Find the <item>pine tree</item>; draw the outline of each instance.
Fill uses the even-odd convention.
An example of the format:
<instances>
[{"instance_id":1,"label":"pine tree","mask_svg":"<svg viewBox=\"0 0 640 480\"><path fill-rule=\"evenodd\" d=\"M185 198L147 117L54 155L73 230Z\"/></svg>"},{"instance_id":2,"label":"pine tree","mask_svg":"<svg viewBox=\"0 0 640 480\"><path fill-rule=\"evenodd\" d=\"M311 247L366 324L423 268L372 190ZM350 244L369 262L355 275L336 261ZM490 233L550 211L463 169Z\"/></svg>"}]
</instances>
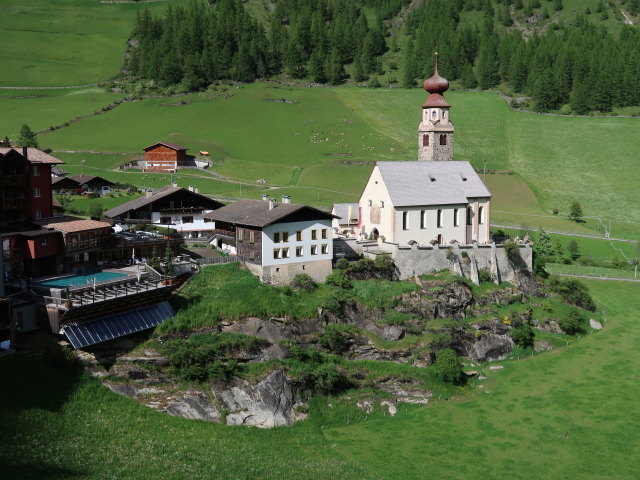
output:
<instances>
[{"instance_id":1,"label":"pine tree","mask_svg":"<svg viewBox=\"0 0 640 480\"><path fill-rule=\"evenodd\" d=\"M554 0L554 10L556 11L560 11L564 9L562 0Z\"/></svg>"},{"instance_id":2,"label":"pine tree","mask_svg":"<svg viewBox=\"0 0 640 480\"><path fill-rule=\"evenodd\" d=\"M327 64L326 70L327 74L328 82L333 85L337 85L343 82L344 78L346 77L346 73L343 65L341 61L340 55L335 49L330 55Z\"/></svg>"},{"instance_id":3,"label":"pine tree","mask_svg":"<svg viewBox=\"0 0 640 480\"><path fill-rule=\"evenodd\" d=\"M469 62L463 68L461 81L464 88L469 89L473 89L477 87L478 83L474 72L473 67Z\"/></svg>"},{"instance_id":4,"label":"pine tree","mask_svg":"<svg viewBox=\"0 0 640 480\"><path fill-rule=\"evenodd\" d=\"M497 64L494 43L491 39L491 37L485 37L478 56L477 65L477 72L479 84L481 89L488 89L498 85Z\"/></svg>"},{"instance_id":5,"label":"pine tree","mask_svg":"<svg viewBox=\"0 0 640 480\"><path fill-rule=\"evenodd\" d=\"M322 48L316 48L312 53L309 62L308 68L309 74L312 80L317 83L325 83L327 80L325 69L325 54Z\"/></svg>"},{"instance_id":6,"label":"pine tree","mask_svg":"<svg viewBox=\"0 0 640 480\"><path fill-rule=\"evenodd\" d=\"M356 56L352 65L353 69L352 76L353 81L357 82L361 82L367 79L367 75L365 75L363 68L362 63L359 56Z\"/></svg>"},{"instance_id":7,"label":"pine tree","mask_svg":"<svg viewBox=\"0 0 640 480\"><path fill-rule=\"evenodd\" d=\"M417 75L416 64L414 56L413 42L409 39L409 44L405 51L403 59L403 78L402 82L403 86L408 87L415 87L415 79Z\"/></svg>"},{"instance_id":8,"label":"pine tree","mask_svg":"<svg viewBox=\"0 0 640 480\"><path fill-rule=\"evenodd\" d=\"M40 148L36 137L36 133L31 130L27 124L23 124L20 131L17 142L19 146L29 147L36 148Z\"/></svg>"}]
</instances>

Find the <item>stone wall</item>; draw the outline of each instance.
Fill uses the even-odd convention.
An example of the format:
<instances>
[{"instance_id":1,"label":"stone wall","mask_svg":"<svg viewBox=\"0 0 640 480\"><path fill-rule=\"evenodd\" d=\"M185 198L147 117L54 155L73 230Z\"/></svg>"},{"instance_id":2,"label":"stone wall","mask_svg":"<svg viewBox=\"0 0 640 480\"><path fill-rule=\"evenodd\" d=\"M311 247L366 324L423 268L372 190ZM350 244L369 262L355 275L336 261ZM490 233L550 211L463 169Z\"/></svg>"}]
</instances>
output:
<instances>
[{"instance_id":1,"label":"stone wall","mask_svg":"<svg viewBox=\"0 0 640 480\"><path fill-rule=\"evenodd\" d=\"M532 271L532 249L530 243L519 244L518 254L513 259L509 259L503 245L475 243L471 245L461 245L457 244L449 245L420 246L416 245L403 247L395 246L393 253L394 262L399 271L400 278L406 278L416 275L421 275L447 269L466 277L477 283L479 269L486 269L490 271L494 281L498 283L502 281L512 282L516 281L516 272L524 270Z\"/></svg>"},{"instance_id":2,"label":"stone wall","mask_svg":"<svg viewBox=\"0 0 640 480\"><path fill-rule=\"evenodd\" d=\"M264 266L248 263L245 264L251 272L260 278L263 283L273 285L288 285L296 275L303 273L310 275L316 282L323 282L328 275L332 272L332 261L328 259L316 261L285 264L274 266Z\"/></svg>"}]
</instances>

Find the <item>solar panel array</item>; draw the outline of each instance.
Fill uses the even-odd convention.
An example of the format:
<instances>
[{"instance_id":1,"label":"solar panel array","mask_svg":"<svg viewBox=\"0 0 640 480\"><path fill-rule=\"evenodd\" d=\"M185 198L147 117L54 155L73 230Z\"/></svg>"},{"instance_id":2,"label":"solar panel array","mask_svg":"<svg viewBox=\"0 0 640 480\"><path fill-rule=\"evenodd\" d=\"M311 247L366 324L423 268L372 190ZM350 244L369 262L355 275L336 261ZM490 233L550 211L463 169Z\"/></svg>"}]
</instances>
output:
<instances>
[{"instance_id":1,"label":"solar panel array","mask_svg":"<svg viewBox=\"0 0 640 480\"><path fill-rule=\"evenodd\" d=\"M165 301L157 304L88 321L77 324L65 325L62 330L72 344L76 349L103 342L155 327L168 318L172 318L175 314L169 303Z\"/></svg>"}]
</instances>

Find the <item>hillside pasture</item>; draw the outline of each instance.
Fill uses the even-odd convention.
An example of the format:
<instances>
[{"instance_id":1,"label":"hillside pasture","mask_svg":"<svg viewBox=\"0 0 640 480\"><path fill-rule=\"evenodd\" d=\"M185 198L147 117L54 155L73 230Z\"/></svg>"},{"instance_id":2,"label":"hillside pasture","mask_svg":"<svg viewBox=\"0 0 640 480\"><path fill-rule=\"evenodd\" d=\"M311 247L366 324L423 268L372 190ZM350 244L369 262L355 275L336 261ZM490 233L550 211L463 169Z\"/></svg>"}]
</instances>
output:
<instances>
[{"instance_id":1,"label":"hillside pasture","mask_svg":"<svg viewBox=\"0 0 640 480\"><path fill-rule=\"evenodd\" d=\"M116 75L121 68L127 40L132 30L136 13L148 8L152 13L161 13L168 5L187 4L187 0L156 0L152 2L107 2L79 0L56 0L54 9L49 0L1 0L0 33L3 39L0 45L0 57L3 67L3 74L0 80L0 86L64 86L83 85L106 81Z\"/></svg>"},{"instance_id":2,"label":"hillside pasture","mask_svg":"<svg viewBox=\"0 0 640 480\"><path fill-rule=\"evenodd\" d=\"M435 478L459 479L512 478L635 478L640 450L636 419L640 414L636 366L640 360L638 345L640 297L636 284L589 281L588 285L606 316L605 329L552 351L521 360L499 362L505 369L491 373L487 365L478 366L488 377L483 386L438 399L437 394L427 407L399 404L395 418L378 409L366 416L355 407L356 398L318 397L311 402L309 420L291 427L266 430L225 426L167 416L107 390L98 380L36 357L9 356L0 358L0 372L9 395L0 396L0 474L7 479L83 477L89 479L120 478L141 479L160 478L275 479L304 478L335 479L423 478L426 471ZM424 371L415 367L384 362L367 362L368 370L376 363L381 376Z\"/></svg>"}]
</instances>

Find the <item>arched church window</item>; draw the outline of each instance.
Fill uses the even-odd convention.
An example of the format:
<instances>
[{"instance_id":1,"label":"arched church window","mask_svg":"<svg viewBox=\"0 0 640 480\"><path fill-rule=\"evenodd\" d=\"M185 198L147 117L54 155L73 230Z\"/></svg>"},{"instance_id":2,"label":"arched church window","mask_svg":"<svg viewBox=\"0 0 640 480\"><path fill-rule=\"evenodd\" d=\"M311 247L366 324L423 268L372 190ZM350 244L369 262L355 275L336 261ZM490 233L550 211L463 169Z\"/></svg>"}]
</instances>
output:
<instances>
[{"instance_id":1,"label":"arched church window","mask_svg":"<svg viewBox=\"0 0 640 480\"><path fill-rule=\"evenodd\" d=\"M485 222L485 210L483 206L480 206L479 209L479 224L484 224Z\"/></svg>"},{"instance_id":2,"label":"arched church window","mask_svg":"<svg viewBox=\"0 0 640 480\"><path fill-rule=\"evenodd\" d=\"M403 230L408 230L408 212L406 211L404 211L402 215L402 220Z\"/></svg>"},{"instance_id":3,"label":"arched church window","mask_svg":"<svg viewBox=\"0 0 640 480\"><path fill-rule=\"evenodd\" d=\"M446 134L441 134L439 138L439 141L440 145L447 145L447 138Z\"/></svg>"},{"instance_id":4,"label":"arched church window","mask_svg":"<svg viewBox=\"0 0 640 480\"><path fill-rule=\"evenodd\" d=\"M369 200L368 202L368 206L372 206L372 200Z\"/></svg>"}]
</instances>

